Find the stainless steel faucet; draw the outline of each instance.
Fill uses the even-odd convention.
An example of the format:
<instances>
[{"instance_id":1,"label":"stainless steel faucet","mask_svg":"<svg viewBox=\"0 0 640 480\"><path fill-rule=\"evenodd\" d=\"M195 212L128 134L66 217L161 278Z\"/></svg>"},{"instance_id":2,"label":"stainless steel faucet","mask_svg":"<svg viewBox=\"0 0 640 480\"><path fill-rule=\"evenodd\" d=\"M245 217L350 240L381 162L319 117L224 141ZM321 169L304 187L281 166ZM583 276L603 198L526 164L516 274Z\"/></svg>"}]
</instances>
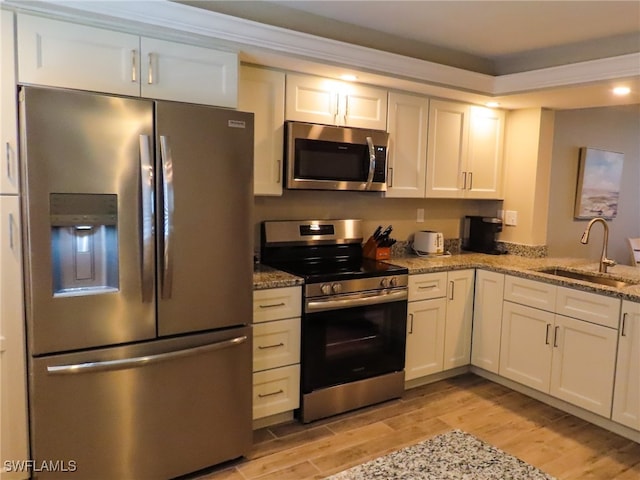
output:
<instances>
[{"instance_id":1,"label":"stainless steel faucet","mask_svg":"<svg viewBox=\"0 0 640 480\"><path fill-rule=\"evenodd\" d=\"M616 263L614 260L607 258L607 248L608 242L609 228L606 220L600 217L596 217L590 221L585 230L580 241L583 244L588 244L590 231L593 225L598 222L602 223L604 228L604 235L602 252L599 267L599 272L606 273L608 267L616 265Z\"/></svg>"}]
</instances>

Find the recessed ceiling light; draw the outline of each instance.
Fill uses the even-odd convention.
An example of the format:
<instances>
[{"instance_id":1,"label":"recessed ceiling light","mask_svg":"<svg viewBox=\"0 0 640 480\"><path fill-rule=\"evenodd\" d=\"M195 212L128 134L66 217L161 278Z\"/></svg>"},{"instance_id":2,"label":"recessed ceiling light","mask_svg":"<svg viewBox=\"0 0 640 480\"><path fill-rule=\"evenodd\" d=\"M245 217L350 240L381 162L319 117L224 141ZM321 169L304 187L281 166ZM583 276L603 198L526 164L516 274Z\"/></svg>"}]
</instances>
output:
<instances>
[{"instance_id":1,"label":"recessed ceiling light","mask_svg":"<svg viewBox=\"0 0 640 480\"><path fill-rule=\"evenodd\" d=\"M345 74L340 76L341 79L347 81L356 81L358 77L356 75L350 74Z\"/></svg>"},{"instance_id":2,"label":"recessed ceiling light","mask_svg":"<svg viewBox=\"0 0 640 480\"><path fill-rule=\"evenodd\" d=\"M613 89L613 93L620 96L627 95L629 94L631 90L629 87L621 86L620 87L616 87Z\"/></svg>"},{"instance_id":3,"label":"recessed ceiling light","mask_svg":"<svg viewBox=\"0 0 640 480\"><path fill-rule=\"evenodd\" d=\"M490 108L495 108L499 106L500 104L499 102L493 101L489 101L491 102L487 102L485 105Z\"/></svg>"}]
</instances>

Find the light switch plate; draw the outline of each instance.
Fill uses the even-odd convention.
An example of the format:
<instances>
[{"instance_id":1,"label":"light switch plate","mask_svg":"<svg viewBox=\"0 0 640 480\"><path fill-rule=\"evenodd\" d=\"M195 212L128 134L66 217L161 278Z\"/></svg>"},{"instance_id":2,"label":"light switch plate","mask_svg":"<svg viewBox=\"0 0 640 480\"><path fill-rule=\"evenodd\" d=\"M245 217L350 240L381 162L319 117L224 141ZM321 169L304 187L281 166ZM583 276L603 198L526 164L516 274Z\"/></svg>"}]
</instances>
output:
<instances>
[{"instance_id":1,"label":"light switch plate","mask_svg":"<svg viewBox=\"0 0 640 480\"><path fill-rule=\"evenodd\" d=\"M505 212L505 225L510 226L516 226L517 224L517 211L507 210Z\"/></svg>"}]
</instances>

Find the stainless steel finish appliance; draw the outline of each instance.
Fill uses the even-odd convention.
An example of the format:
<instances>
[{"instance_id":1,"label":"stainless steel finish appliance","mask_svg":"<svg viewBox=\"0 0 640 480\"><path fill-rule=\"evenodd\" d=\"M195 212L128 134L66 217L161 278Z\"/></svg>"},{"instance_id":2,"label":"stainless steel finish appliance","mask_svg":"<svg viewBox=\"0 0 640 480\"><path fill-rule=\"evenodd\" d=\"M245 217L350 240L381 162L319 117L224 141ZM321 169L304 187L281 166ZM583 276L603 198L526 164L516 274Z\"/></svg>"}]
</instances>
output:
<instances>
[{"instance_id":1,"label":"stainless steel finish appliance","mask_svg":"<svg viewBox=\"0 0 640 480\"><path fill-rule=\"evenodd\" d=\"M200 106L23 86L19 95L25 218L25 250L31 440L32 456L36 466L51 460L74 460L79 478L106 479L167 479L246 454L251 444L251 323L252 284L251 239L253 114ZM51 469L33 472L35 478L59 478L66 473ZM222 230L233 233L233 242L220 243Z\"/></svg>"},{"instance_id":2,"label":"stainless steel finish appliance","mask_svg":"<svg viewBox=\"0 0 640 480\"><path fill-rule=\"evenodd\" d=\"M262 228L262 262L304 278L302 326L302 366L300 419L305 422L401 396L404 389L404 372L408 277L407 269L390 264L363 258L361 222L356 220L263 221Z\"/></svg>"},{"instance_id":3,"label":"stainless steel finish appliance","mask_svg":"<svg viewBox=\"0 0 640 480\"><path fill-rule=\"evenodd\" d=\"M463 221L462 246L463 250L492 254L499 254L504 253L497 248L496 239L498 233L502 231L502 220L498 218L478 216L466 216Z\"/></svg>"},{"instance_id":4,"label":"stainless steel finish appliance","mask_svg":"<svg viewBox=\"0 0 640 480\"><path fill-rule=\"evenodd\" d=\"M286 187L290 189L377 191L386 191L386 181L388 133L382 131L295 122L286 122L285 127L286 165Z\"/></svg>"}]
</instances>

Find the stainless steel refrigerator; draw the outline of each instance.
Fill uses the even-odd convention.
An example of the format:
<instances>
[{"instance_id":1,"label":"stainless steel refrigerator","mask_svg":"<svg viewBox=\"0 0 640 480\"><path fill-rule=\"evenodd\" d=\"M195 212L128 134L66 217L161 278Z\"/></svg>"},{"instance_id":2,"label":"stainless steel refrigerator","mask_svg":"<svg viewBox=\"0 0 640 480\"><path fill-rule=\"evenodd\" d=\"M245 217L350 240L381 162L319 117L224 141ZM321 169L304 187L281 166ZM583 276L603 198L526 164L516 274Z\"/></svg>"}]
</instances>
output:
<instances>
[{"instance_id":1,"label":"stainless steel refrigerator","mask_svg":"<svg viewBox=\"0 0 640 480\"><path fill-rule=\"evenodd\" d=\"M69 478L70 470L80 479L168 479L246 454L251 446L252 184L253 144L253 114L231 110L178 103L22 86L20 100L27 326L29 361L29 405L34 478Z\"/></svg>"}]
</instances>

